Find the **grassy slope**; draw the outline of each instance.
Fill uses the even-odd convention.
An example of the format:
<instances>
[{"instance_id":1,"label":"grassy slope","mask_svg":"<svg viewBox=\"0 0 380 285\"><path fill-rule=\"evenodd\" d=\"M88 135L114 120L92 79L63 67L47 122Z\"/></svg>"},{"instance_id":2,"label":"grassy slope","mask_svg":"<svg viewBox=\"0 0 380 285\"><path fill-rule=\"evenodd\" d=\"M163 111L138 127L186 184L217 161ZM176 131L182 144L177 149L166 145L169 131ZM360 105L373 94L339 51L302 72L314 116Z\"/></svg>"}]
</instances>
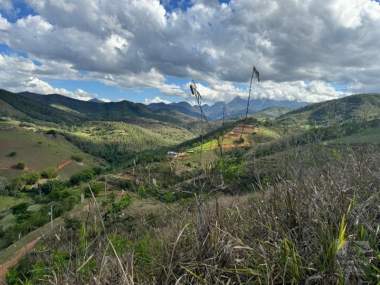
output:
<instances>
[{"instance_id":1,"label":"grassy slope","mask_svg":"<svg viewBox=\"0 0 380 285\"><path fill-rule=\"evenodd\" d=\"M0 212L4 211L14 206L23 202L29 201L29 199L28 198L20 197L15 198L17 197L4 196L0 196Z\"/></svg>"},{"instance_id":2,"label":"grassy slope","mask_svg":"<svg viewBox=\"0 0 380 285\"><path fill-rule=\"evenodd\" d=\"M28 130L17 126L11 126L6 123L0 123L0 176L12 177L21 174L23 171L12 169L12 166L19 162L25 162L28 171L40 171L50 167L54 168L64 161L70 159L73 154L78 155L84 158L84 165L82 166L76 163L72 163L64 168L60 173L61 176L67 177L77 171L87 166L94 165L95 161L92 157L84 153L60 136L56 137L32 130ZM16 152L16 156L12 157L7 156L12 152Z\"/></svg>"},{"instance_id":3,"label":"grassy slope","mask_svg":"<svg viewBox=\"0 0 380 285\"><path fill-rule=\"evenodd\" d=\"M356 144L367 144L365 143L372 144L380 144L380 126L378 127L364 129L355 134L338 139L331 141L331 143L335 143Z\"/></svg>"},{"instance_id":4,"label":"grassy slope","mask_svg":"<svg viewBox=\"0 0 380 285\"><path fill-rule=\"evenodd\" d=\"M30 119L27 115L16 109L4 101L2 100L0 100L0 117L13 118Z\"/></svg>"},{"instance_id":5,"label":"grassy slope","mask_svg":"<svg viewBox=\"0 0 380 285\"><path fill-rule=\"evenodd\" d=\"M303 284L312 278L317 278L317 284L336 284L346 276L376 284L376 254L378 254L376 236L378 193L379 152L375 153L370 149L357 152L335 151L336 157L331 155L332 149L319 146L311 151L292 151L280 160L285 171L275 185L261 184L265 191L257 192L241 198L217 196L209 200L199 199L176 204L166 207L154 207L147 213L145 204L133 196L132 204L117 215L106 214L106 229L119 257L109 253L109 260L102 264L103 257L109 249L109 242L100 227L95 221L96 212L86 216L91 220L83 223L77 230L67 229L57 232L60 241L54 235L47 237L13 274L17 277L26 272L31 284L40 284L39 273L46 278L42 283L47 284L57 276L59 280L68 280L72 284L87 284L94 275L100 283L122 284L122 271L116 261L120 258L123 264L133 263L133 279L135 284L175 284L179 278L185 284ZM91 262L89 266L81 267L87 259ZM368 185L373 185L368 191L363 191ZM360 253L362 249L367 250L365 255ZM135 201L139 202L139 207L135 206Z\"/></svg>"},{"instance_id":6,"label":"grassy slope","mask_svg":"<svg viewBox=\"0 0 380 285\"><path fill-rule=\"evenodd\" d=\"M72 134L84 140L100 143L117 143L124 146L122 147L127 151L139 151L156 148L162 146L174 145L185 140L193 137L194 135L190 132L182 128L164 124L154 123L150 124L146 123L141 126L137 125L120 122L90 122L84 124L73 131Z\"/></svg>"},{"instance_id":7,"label":"grassy slope","mask_svg":"<svg viewBox=\"0 0 380 285\"><path fill-rule=\"evenodd\" d=\"M343 122L351 120L370 120L380 118L380 94L361 94L345 97L340 99L323 102L306 106L306 107L290 112L279 117L277 121L281 123L300 126L317 125L326 125L335 122Z\"/></svg>"},{"instance_id":8,"label":"grassy slope","mask_svg":"<svg viewBox=\"0 0 380 285\"><path fill-rule=\"evenodd\" d=\"M50 122L69 125L78 124L84 121L126 121L146 119L162 122L167 122L176 125L186 126L190 122L194 122L196 118L172 110L160 111L155 112L151 110L143 104L126 101L105 103L99 103L91 101L83 101L55 94L51 95L42 95L26 92L17 94L0 89L0 99L7 104L6 109L11 106L12 110L16 110L20 113L10 112L18 119L24 119L25 115L34 120ZM0 105L0 116L2 113L2 105Z\"/></svg>"},{"instance_id":9,"label":"grassy slope","mask_svg":"<svg viewBox=\"0 0 380 285\"><path fill-rule=\"evenodd\" d=\"M255 113L252 116L257 119L260 120L274 119L278 117L287 113L292 110L292 109L284 107L270 107Z\"/></svg>"}]
</instances>

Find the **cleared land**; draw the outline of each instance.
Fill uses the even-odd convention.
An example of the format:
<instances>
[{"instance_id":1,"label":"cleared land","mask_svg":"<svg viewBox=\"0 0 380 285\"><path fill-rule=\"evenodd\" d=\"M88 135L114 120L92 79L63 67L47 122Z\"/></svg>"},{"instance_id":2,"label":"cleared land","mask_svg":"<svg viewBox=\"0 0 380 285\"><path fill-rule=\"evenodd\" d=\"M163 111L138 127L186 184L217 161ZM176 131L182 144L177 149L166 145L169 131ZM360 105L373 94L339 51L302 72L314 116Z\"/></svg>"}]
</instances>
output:
<instances>
[{"instance_id":1,"label":"cleared land","mask_svg":"<svg viewBox=\"0 0 380 285\"><path fill-rule=\"evenodd\" d=\"M63 137L59 135L47 134L41 131L35 130L31 128L27 129L9 124L1 123L0 126L0 176L11 178L21 174L27 171L41 171L48 168L57 168L64 162L68 160L74 155L83 158L83 163L72 163L60 169L59 175L66 178L85 167L89 167L96 164L96 160L70 143ZM25 170L15 169L15 165L20 162L25 163Z\"/></svg>"}]
</instances>

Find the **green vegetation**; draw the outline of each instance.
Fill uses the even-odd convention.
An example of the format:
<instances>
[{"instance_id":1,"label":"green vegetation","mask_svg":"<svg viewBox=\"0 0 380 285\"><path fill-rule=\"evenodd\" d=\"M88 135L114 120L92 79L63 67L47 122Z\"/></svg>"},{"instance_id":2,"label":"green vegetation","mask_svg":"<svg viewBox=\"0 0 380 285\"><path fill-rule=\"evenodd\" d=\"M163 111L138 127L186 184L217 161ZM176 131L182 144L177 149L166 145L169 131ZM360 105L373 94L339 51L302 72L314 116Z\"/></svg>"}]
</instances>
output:
<instances>
[{"instance_id":1,"label":"green vegetation","mask_svg":"<svg viewBox=\"0 0 380 285\"><path fill-rule=\"evenodd\" d=\"M56 170L57 169L52 168L48 168L42 171L41 172L40 176L42 177L40 178L49 179L56 178L58 174Z\"/></svg>"},{"instance_id":2,"label":"green vegetation","mask_svg":"<svg viewBox=\"0 0 380 285\"><path fill-rule=\"evenodd\" d=\"M0 176L4 176L10 178L20 175L20 170L24 170L26 166L29 171L42 171L48 168L55 169L61 164L68 160L73 156L82 157L84 165L79 165L75 163L68 164L61 169L57 170L57 174L66 178L83 168L93 166L97 160L74 146L63 137L58 135L54 136L45 134L43 130L39 131L18 126L14 126L7 122L4 122L0 124ZM14 156L7 155L12 151L18 154Z\"/></svg>"},{"instance_id":3,"label":"green vegetation","mask_svg":"<svg viewBox=\"0 0 380 285\"><path fill-rule=\"evenodd\" d=\"M20 162L16 163L13 167L14 169L23 170L24 170L26 166L24 162Z\"/></svg>"},{"instance_id":4,"label":"green vegetation","mask_svg":"<svg viewBox=\"0 0 380 285\"><path fill-rule=\"evenodd\" d=\"M46 238L43 244L50 249L49 255L40 250L27 257L24 262L8 274L8 282L12 284L14 276L23 276L22 280L34 283L40 282L39 271L34 271L35 265L45 269L46 285L53 278L63 278L73 283L86 283L94 276L103 283L113 280L112 276L121 276L125 269L117 260L126 265L133 251L134 281L139 284L160 283L175 283L181 275L183 282L191 284L210 283L217 279L229 282L276 284L285 282L297 284L316 279L320 281L327 280L335 284L352 278L376 284L379 270L377 224L377 214L374 210L378 204L378 179L374 171L379 169L380 149L366 146L356 150L351 148L337 148L315 144L305 148L292 150L274 163L288 166L271 182L258 180L254 187L255 191L239 197L228 196L219 194L213 198L205 194L186 203L163 207L156 203L160 210L149 210L149 204L143 204L145 209L142 213L128 195L115 202L106 204L101 216L95 211L91 216L93 220L83 220L74 230L72 226L60 233L65 243L57 242L56 237ZM242 179L248 175L251 182L257 179L249 165L243 166L242 161L246 160L244 152L230 154L223 167L229 189L233 190L231 182ZM104 264L101 257L107 252L112 262ZM73 253L57 259L57 253L68 252L69 247ZM369 184L375 186L369 191L361 191ZM105 222L105 230L99 225L99 218ZM347 266L347 262L355 265L355 271ZM346 191L339 185L347 185ZM91 265L86 261L90 255ZM126 278L133 278L129 273Z\"/></svg>"},{"instance_id":5,"label":"green vegetation","mask_svg":"<svg viewBox=\"0 0 380 285\"><path fill-rule=\"evenodd\" d=\"M72 155L71 158L72 159L77 162L82 162L83 160L83 158L81 156L77 155Z\"/></svg>"},{"instance_id":6,"label":"green vegetation","mask_svg":"<svg viewBox=\"0 0 380 285\"><path fill-rule=\"evenodd\" d=\"M42 121L52 123L69 125L78 124L84 121L117 121L136 120L141 121L145 119L178 124L185 124L190 121L194 121L193 117L178 112L168 111L162 114L158 110L156 113L143 104L135 103L124 101L107 104L77 100L63 96L57 95L42 96L37 94L29 93L22 93L16 94L4 90L0 90L0 115L17 119L37 122Z\"/></svg>"},{"instance_id":7,"label":"green vegetation","mask_svg":"<svg viewBox=\"0 0 380 285\"><path fill-rule=\"evenodd\" d=\"M10 208L26 201L28 201L28 199L20 197L4 196L0 196L0 212L4 212L2 211L7 210Z\"/></svg>"},{"instance_id":8,"label":"green vegetation","mask_svg":"<svg viewBox=\"0 0 380 285\"><path fill-rule=\"evenodd\" d=\"M57 217L68 211L70 211L80 199L80 192L78 189L69 187L66 183L59 180L49 180L45 183L29 189L27 186L34 183L40 176L35 173L29 173L19 178L15 178L8 187L12 189L10 191L15 197L3 197L4 204L0 213L1 222L0 223L0 235L1 237L0 248L4 248L19 238L47 223L50 219L50 212L52 208L54 209L53 216Z\"/></svg>"},{"instance_id":9,"label":"green vegetation","mask_svg":"<svg viewBox=\"0 0 380 285\"><path fill-rule=\"evenodd\" d=\"M295 125L301 127L307 126L324 125L324 126L339 123L351 121L366 121L380 118L380 94L361 94L346 97L339 99L310 105L283 115L278 118L278 121L286 125Z\"/></svg>"},{"instance_id":10,"label":"green vegetation","mask_svg":"<svg viewBox=\"0 0 380 285\"><path fill-rule=\"evenodd\" d=\"M6 156L11 157L15 157L17 153L14 151L11 152Z\"/></svg>"},{"instance_id":11,"label":"green vegetation","mask_svg":"<svg viewBox=\"0 0 380 285\"><path fill-rule=\"evenodd\" d=\"M0 158L11 165L22 159L26 164L24 171L0 180L0 192L4 198L0 204L0 247L4 248L24 236L27 241L35 229L43 229L43 237L34 251L26 255L7 275L7 284L87 284L94 282L101 284L322 284L379 283L380 262L379 241L380 129L378 95L361 95L313 105L273 118L251 118L246 121L228 122L200 137L182 127L183 120L176 126L168 122L157 121L158 112L150 111L148 118L130 120L136 110L145 111L144 107L124 103L119 115L111 108L109 114L90 115L96 109L101 113L107 105L93 102L82 103L47 96L50 107L60 112L71 113L73 120L84 118L81 122L72 123L67 119L62 127L34 123L20 124L8 121L0 123L12 137ZM41 149L39 160L66 147L65 155L54 165L44 162L37 168L30 152ZM60 170L70 165L81 166L65 178L60 175ZM134 108L127 121L108 121L109 118L120 118L128 108ZM59 227L47 229L53 211L53 218L61 216ZM104 158L103 167L97 167L95 157ZM168 150L180 152L177 156L166 156ZM21 138L22 146L18 146L15 137ZM330 110L338 110L332 120ZM54 145L54 151L49 154L49 144ZM16 156L6 155L14 151Z\"/></svg>"}]
</instances>

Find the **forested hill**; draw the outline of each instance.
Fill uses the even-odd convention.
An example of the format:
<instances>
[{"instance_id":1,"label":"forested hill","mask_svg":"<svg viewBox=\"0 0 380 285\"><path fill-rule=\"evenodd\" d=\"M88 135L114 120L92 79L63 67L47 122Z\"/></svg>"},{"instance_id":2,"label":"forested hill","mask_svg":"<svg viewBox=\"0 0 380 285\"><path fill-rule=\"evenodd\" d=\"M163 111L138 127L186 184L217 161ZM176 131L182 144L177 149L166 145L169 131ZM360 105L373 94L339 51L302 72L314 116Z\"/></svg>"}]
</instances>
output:
<instances>
[{"instance_id":1,"label":"forested hill","mask_svg":"<svg viewBox=\"0 0 380 285\"><path fill-rule=\"evenodd\" d=\"M18 93L14 93L4 90L0 90L0 116L11 117L22 119L27 119L44 121L58 123L65 123L69 124L95 120L106 121L126 121L136 119L142 120L147 119L181 124L196 119L186 114L181 114L175 111L169 110L164 111L160 110L156 111L150 110L146 105L127 101L104 103L105 102L83 101L55 94L49 95L42 95L28 92Z\"/></svg>"},{"instance_id":2,"label":"forested hill","mask_svg":"<svg viewBox=\"0 0 380 285\"><path fill-rule=\"evenodd\" d=\"M338 99L309 105L304 107L287 113L279 117L278 121L291 124L306 125L310 124L323 125L334 123L340 123L355 120L362 120L366 121L380 118L380 94L358 94Z\"/></svg>"}]
</instances>

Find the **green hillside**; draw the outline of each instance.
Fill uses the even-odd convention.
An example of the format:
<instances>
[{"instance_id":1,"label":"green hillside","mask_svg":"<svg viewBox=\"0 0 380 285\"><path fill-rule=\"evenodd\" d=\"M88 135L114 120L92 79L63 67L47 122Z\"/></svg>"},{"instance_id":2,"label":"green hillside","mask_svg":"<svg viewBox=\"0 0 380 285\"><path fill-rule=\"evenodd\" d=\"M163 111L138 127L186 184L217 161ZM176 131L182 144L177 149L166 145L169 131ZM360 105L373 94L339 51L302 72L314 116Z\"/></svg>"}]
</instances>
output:
<instances>
[{"instance_id":1,"label":"green hillside","mask_svg":"<svg viewBox=\"0 0 380 285\"><path fill-rule=\"evenodd\" d=\"M61 176L67 178L71 175L87 167L94 166L100 162L89 155L84 153L79 149L70 143L63 137L59 135L50 135L43 131L37 129L19 126L3 122L0 125L0 176L8 177L13 177L21 175L25 173L35 171L39 172L51 168L55 169L67 161L72 161L57 172ZM73 156L80 157L84 160L80 163L71 160ZM19 163L24 163L24 169L17 169L16 165Z\"/></svg>"},{"instance_id":2,"label":"green hillside","mask_svg":"<svg viewBox=\"0 0 380 285\"><path fill-rule=\"evenodd\" d=\"M193 133L183 128L174 126L169 124L154 122L143 122L139 124L135 124L120 122L91 121L70 129L70 131L65 131L64 134L68 140L81 149L96 156L101 157L111 162L122 162L140 152L172 146L194 137Z\"/></svg>"},{"instance_id":3,"label":"green hillside","mask_svg":"<svg viewBox=\"0 0 380 285\"><path fill-rule=\"evenodd\" d=\"M30 119L27 115L20 111L16 109L4 101L2 100L0 100L0 117L4 119L9 118L18 118L24 120L30 120Z\"/></svg>"},{"instance_id":4,"label":"green hillside","mask_svg":"<svg viewBox=\"0 0 380 285\"><path fill-rule=\"evenodd\" d=\"M370 120L380 118L380 94L358 94L334 100L313 104L307 106L280 116L277 121L284 124L302 126L325 125L355 120Z\"/></svg>"},{"instance_id":5,"label":"green hillside","mask_svg":"<svg viewBox=\"0 0 380 285\"><path fill-rule=\"evenodd\" d=\"M105 103L101 103L93 101L82 101L55 94L49 95L41 95L27 92L21 93L14 93L4 90L0 90L0 100L3 102L0 106L0 115L9 116L19 119L31 119L35 120L55 123L76 124L86 121L119 121L144 120L142 119L161 121L184 126L188 123L196 120L194 117L171 110L161 111L153 111L143 104L126 101Z\"/></svg>"},{"instance_id":6,"label":"green hillside","mask_svg":"<svg viewBox=\"0 0 380 285\"><path fill-rule=\"evenodd\" d=\"M270 107L263 110L257 112L252 115L255 118L261 120L270 119L274 119L291 111L292 109L285 107Z\"/></svg>"},{"instance_id":7,"label":"green hillside","mask_svg":"<svg viewBox=\"0 0 380 285\"><path fill-rule=\"evenodd\" d=\"M273 118L287 110L270 108L259 114L263 120L254 117L238 121L213 122L220 127L210 131L207 123L197 125L204 135L200 136L182 126L145 116L131 117L126 121L91 120L99 116L90 114L90 106L80 103L48 102L52 108L81 122L61 125L37 121L27 123L3 119L0 132L0 163L4 169L0 176L6 176L9 183L0 183L0 249L0 263L14 262L15 267L9 267L6 279L9 284L52 284L56 278L72 284L89 284L95 274L100 284L119 284L124 273L133 284L216 284L303 284L315 276L322 276L338 284L341 276L355 272L354 279L374 284L378 281L378 225L380 141L379 95L358 95L314 105ZM40 179L37 184L29 174L52 165L64 165L58 178ZM5 102L4 109L12 116L21 116L17 109ZM57 219L49 225L51 208ZM25 170L15 169L20 162L24 162ZM344 265L350 263L357 267L354 271ZM133 265L133 275L124 268ZM337 110L336 115L331 119L330 110ZM118 114L110 112L109 117L116 118ZM31 241L36 244L24 251Z\"/></svg>"}]
</instances>

